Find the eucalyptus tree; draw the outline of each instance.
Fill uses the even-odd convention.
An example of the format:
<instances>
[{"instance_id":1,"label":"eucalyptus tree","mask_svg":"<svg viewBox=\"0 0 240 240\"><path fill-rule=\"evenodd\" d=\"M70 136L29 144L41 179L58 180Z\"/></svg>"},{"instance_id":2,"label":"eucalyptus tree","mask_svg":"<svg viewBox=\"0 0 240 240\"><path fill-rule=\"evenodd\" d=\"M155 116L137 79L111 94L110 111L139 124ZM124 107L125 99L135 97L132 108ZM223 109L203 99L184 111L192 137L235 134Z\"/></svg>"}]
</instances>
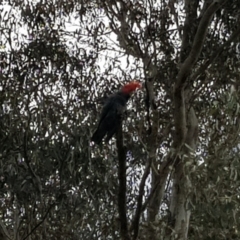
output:
<instances>
[{"instance_id":1,"label":"eucalyptus tree","mask_svg":"<svg viewBox=\"0 0 240 240\"><path fill-rule=\"evenodd\" d=\"M239 40L240 32L239 15L240 3L236 0L231 1L221 0L170 0L166 1L102 0L63 1L8 1L1 6L0 28L1 34L0 88L1 92L0 144L1 182L0 234L2 239L192 239L230 239L239 238L239 95ZM97 146L89 141L97 123L96 117L106 96L131 79L139 79L143 84L143 90L137 92L131 100L120 131L111 142Z\"/></svg>"}]
</instances>

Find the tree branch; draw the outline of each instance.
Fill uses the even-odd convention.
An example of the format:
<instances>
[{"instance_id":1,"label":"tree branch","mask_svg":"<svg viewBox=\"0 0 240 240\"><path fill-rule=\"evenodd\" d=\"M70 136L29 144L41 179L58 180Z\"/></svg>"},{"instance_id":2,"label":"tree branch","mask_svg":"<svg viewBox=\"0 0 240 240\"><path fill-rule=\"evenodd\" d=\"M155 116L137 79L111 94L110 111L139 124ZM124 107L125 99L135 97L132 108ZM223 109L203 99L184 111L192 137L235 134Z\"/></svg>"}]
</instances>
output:
<instances>
[{"instance_id":1,"label":"tree branch","mask_svg":"<svg viewBox=\"0 0 240 240\"><path fill-rule=\"evenodd\" d=\"M103 6L105 10L106 14L109 19L110 23L110 26L113 32L117 35L119 44L128 54L133 56L137 58L139 58L142 56L142 52L140 47L138 44L138 42L131 33L130 31L130 27L127 21L126 16L126 10L125 3L124 5L121 1L121 5L120 9L116 3L114 5L117 10L116 11L113 9L112 2L103 2ZM115 18L119 21L120 25L119 28L115 23L113 17L108 13L112 13Z\"/></svg>"},{"instance_id":2,"label":"tree branch","mask_svg":"<svg viewBox=\"0 0 240 240\"><path fill-rule=\"evenodd\" d=\"M40 225L44 222L47 217L48 214L53 207L54 205L55 207L55 202L53 205L52 203L48 209L40 222L26 235L22 240L24 240L28 238Z\"/></svg>"},{"instance_id":3,"label":"tree branch","mask_svg":"<svg viewBox=\"0 0 240 240\"><path fill-rule=\"evenodd\" d=\"M221 4L217 1L213 1L213 2L208 8L204 14L201 20L196 34L194 38L193 45L188 57L187 58L182 65L179 72L175 88L175 92L177 91L181 91L182 87L183 88L187 78L193 66L196 62L201 52L204 42L209 25L214 14L221 6Z\"/></svg>"},{"instance_id":4,"label":"tree branch","mask_svg":"<svg viewBox=\"0 0 240 240\"><path fill-rule=\"evenodd\" d=\"M197 26L196 22L197 18L197 9L199 4L199 0L191 1L193 0L185 0L185 11L186 15L183 30L181 35L181 28L179 33L182 40L181 50L180 55L180 63L181 63L185 60L189 53L191 49L191 45L193 40L193 38L196 32ZM173 8L174 10L174 6L173 4Z\"/></svg>"},{"instance_id":5,"label":"tree branch","mask_svg":"<svg viewBox=\"0 0 240 240\"><path fill-rule=\"evenodd\" d=\"M213 1L213 2L208 8L204 14L200 22L196 35L195 35L192 48L188 56L182 65L178 74L174 90L174 100L175 110L174 114L175 128L175 134L174 148L181 147L185 140L187 127L186 124L186 116L185 101L184 90L186 83L186 81L189 75L201 52L203 46L207 31L214 13L220 8L221 4L217 1Z\"/></svg>"},{"instance_id":6,"label":"tree branch","mask_svg":"<svg viewBox=\"0 0 240 240\"><path fill-rule=\"evenodd\" d=\"M130 240L128 229L127 213L126 206L126 155L125 150L123 146L123 141L122 124L121 124L118 130L116 139L117 143L118 160L119 164L118 173L119 184L118 203L118 207L120 222L120 231L121 239L124 240Z\"/></svg>"},{"instance_id":7,"label":"tree branch","mask_svg":"<svg viewBox=\"0 0 240 240\"><path fill-rule=\"evenodd\" d=\"M133 236L133 240L137 239L138 235L139 227L139 222L142 211L142 203L144 192L145 183L148 176L150 172L151 164L152 163L151 158L150 158L147 164L142 178L140 184L139 188L139 192L137 200L137 206L134 218L132 224L131 229L129 229L134 231Z\"/></svg>"},{"instance_id":8,"label":"tree branch","mask_svg":"<svg viewBox=\"0 0 240 240\"><path fill-rule=\"evenodd\" d=\"M178 152L175 152L174 156L169 156L167 160L168 161L165 161L161 164L159 172L159 177L157 180L157 181L152 189L152 190L145 202L142 206L142 211L144 211L148 205L149 203L152 199L159 188L159 186L161 190L160 192L162 195L165 189L165 185L167 178L172 166L174 165L176 161L178 156Z\"/></svg>"},{"instance_id":9,"label":"tree branch","mask_svg":"<svg viewBox=\"0 0 240 240\"><path fill-rule=\"evenodd\" d=\"M225 43L220 46L212 55L212 56L205 60L205 61L199 68L196 72L192 74L191 79L196 80L198 76L204 72L221 54L235 39L239 37L240 33L240 24L237 29L232 34Z\"/></svg>"}]
</instances>

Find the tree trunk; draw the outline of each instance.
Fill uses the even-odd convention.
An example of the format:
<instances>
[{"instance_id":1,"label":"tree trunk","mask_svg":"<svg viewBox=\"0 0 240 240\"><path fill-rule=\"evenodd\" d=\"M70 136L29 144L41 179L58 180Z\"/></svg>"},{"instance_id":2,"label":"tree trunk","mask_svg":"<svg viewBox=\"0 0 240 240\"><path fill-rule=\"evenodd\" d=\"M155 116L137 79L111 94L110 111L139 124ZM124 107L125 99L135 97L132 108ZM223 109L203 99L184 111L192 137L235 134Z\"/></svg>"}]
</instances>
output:
<instances>
[{"instance_id":1,"label":"tree trunk","mask_svg":"<svg viewBox=\"0 0 240 240\"><path fill-rule=\"evenodd\" d=\"M191 165L191 163L193 160L193 156L196 149L197 140L198 136L198 121L193 108L190 108L189 112L187 115L187 131L185 143L185 146L183 146L183 150L176 162L174 166L175 173L174 171L172 194L171 199L170 210L169 223L169 227L174 230L174 236L175 238L177 233L177 239L181 239L183 240L187 239L188 233L189 222L191 213L189 206L189 194L191 190L191 183L188 177L188 171L185 165L187 163ZM169 235L167 239L171 239L171 231L169 231Z\"/></svg>"}]
</instances>

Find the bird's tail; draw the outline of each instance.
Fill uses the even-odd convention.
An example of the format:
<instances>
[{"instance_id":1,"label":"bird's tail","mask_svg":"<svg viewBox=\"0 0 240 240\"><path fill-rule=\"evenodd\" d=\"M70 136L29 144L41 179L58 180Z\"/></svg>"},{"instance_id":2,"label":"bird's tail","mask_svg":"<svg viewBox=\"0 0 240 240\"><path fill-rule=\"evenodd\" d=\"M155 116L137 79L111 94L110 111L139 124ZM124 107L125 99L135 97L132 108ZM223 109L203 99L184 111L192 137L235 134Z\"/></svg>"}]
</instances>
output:
<instances>
[{"instance_id":1,"label":"bird's tail","mask_svg":"<svg viewBox=\"0 0 240 240\"><path fill-rule=\"evenodd\" d=\"M96 144L100 144L106 133L107 132L102 131L99 129L97 129L94 133L92 137L91 136L91 141L95 142Z\"/></svg>"}]
</instances>

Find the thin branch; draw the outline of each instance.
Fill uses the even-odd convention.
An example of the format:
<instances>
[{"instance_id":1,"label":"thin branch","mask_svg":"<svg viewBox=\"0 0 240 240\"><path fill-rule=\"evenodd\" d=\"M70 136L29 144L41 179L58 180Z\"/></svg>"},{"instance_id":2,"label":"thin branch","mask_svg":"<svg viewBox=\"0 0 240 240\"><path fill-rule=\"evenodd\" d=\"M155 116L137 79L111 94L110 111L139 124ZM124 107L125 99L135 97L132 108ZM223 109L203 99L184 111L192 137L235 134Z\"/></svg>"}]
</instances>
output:
<instances>
[{"instance_id":1,"label":"thin branch","mask_svg":"<svg viewBox=\"0 0 240 240\"><path fill-rule=\"evenodd\" d=\"M121 124L118 130L116 139L117 141L118 163L119 162L118 174L119 184L118 203L118 207L120 222L120 231L121 239L124 240L130 240L128 229L127 213L126 206L126 157L125 150L123 146L122 124Z\"/></svg>"},{"instance_id":2,"label":"thin branch","mask_svg":"<svg viewBox=\"0 0 240 240\"><path fill-rule=\"evenodd\" d=\"M169 10L170 8L170 13L173 15L175 23L177 27L178 33L181 40L182 37L181 30L179 26L178 15L179 14L175 11L177 10L175 6L173 5L178 1L174 0L170 0L168 4Z\"/></svg>"},{"instance_id":3,"label":"thin branch","mask_svg":"<svg viewBox=\"0 0 240 240\"><path fill-rule=\"evenodd\" d=\"M138 43L135 38L131 34L128 23L126 18L125 9L125 5L121 4L121 9L119 9L117 4L113 5L116 7L117 11L115 11L110 3L108 4L104 3L104 7L107 17L108 17L110 22L110 26L113 32L117 35L119 44L122 48L126 50L128 54L138 58L142 56L143 54L141 49ZM119 27L115 24L114 20L109 13L109 12L113 14L117 19L119 21L120 25Z\"/></svg>"},{"instance_id":4,"label":"thin branch","mask_svg":"<svg viewBox=\"0 0 240 240\"><path fill-rule=\"evenodd\" d=\"M132 223L131 230L133 229L134 233L133 236L133 240L137 239L138 235L139 227L139 222L142 211L142 203L144 192L145 183L148 176L149 175L152 161L152 158L149 158L149 160L147 164L142 178L140 184L139 188L139 192L137 200L137 206L134 218Z\"/></svg>"},{"instance_id":5,"label":"thin branch","mask_svg":"<svg viewBox=\"0 0 240 240\"><path fill-rule=\"evenodd\" d=\"M52 203L48 209L40 222L26 235L22 240L24 240L28 238L40 225L44 222L47 217L48 214L53 207L54 205L55 207L55 203L53 203L53 205Z\"/></svg>"}]
</instances>

